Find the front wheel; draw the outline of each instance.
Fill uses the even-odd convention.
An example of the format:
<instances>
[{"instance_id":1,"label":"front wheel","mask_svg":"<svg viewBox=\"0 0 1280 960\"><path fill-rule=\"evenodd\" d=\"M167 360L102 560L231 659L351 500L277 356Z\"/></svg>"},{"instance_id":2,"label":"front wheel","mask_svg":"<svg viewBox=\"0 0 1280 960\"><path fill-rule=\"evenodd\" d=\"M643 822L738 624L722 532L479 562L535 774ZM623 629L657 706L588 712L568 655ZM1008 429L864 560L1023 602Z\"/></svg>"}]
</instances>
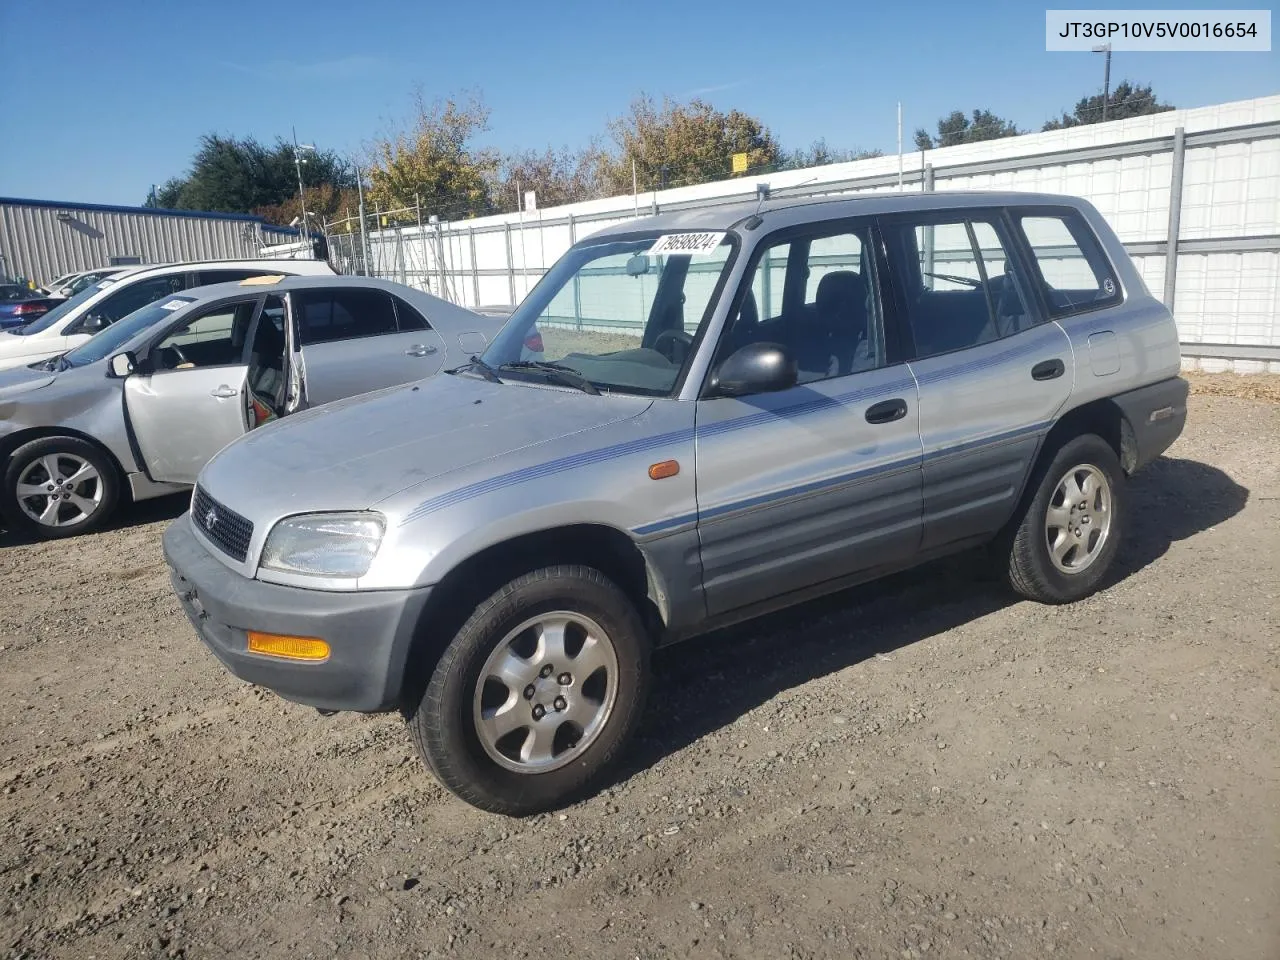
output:
<instances>
[{"instance_id":1,"label":"front wheel","mask_svg":"<svg viewBox=\"0 0 1280 960\"><path fill-rule=\"evenodd\" d=\"M9 458L0 487L0 509L11 528L34 538L51 539L73 536L95 529L111 515L119 498L119 476L111 459L97 447L79 438L56 436L36 440L19 447Z\"/></svg>"},{"instance_id":2,"label":"front wheel","mask_svg":"<svg viewBox=\"0 0 1280 960\"><path fill-rule=\"evenodd\" d=\"M1028 598L1045 603L1067 603L1086 597L1098 588L1118 551L1125 506L1124 474L1113 448L1095 434L1077 436L1062 446L1041 474L1038 485L1014 536L1008 556L1008 580L1015 591Z\"/></svg>"},{"instance_id":3,"label":"front wheel","mask_svg":"<svg viewBox=\"0 0 1280 960\"><path fill-rule=\"evenodd\" d=\"M449 790L480 809L512 815L526 815L563 805L597 784L631 736L640 719L648 677L649 640L634 605L618 587L594 569L574 566L544 568L514 579L479 605L445 650L407 724L425 763Z\"/></svg>"}]
</instances>

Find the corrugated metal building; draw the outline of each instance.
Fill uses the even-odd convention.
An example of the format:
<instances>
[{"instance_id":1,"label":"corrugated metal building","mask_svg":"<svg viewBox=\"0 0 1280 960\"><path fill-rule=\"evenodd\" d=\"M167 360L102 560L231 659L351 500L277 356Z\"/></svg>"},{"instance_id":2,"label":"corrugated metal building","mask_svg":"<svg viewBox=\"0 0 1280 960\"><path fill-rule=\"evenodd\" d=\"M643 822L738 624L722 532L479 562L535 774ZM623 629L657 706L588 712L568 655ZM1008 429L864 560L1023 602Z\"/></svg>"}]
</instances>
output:
<instances>
[{"instance_id":1,"label":"corrugated metal building","mask_svg":"<svg viewBox=\"0 0 1280 960\"><path fill-rule=\"evenodd\" d=\"M298 237L297 231L270 225L258 216L7 198L0 197L0 277L22 277L42 284L68 272L108 265L258 257L263 246Z\"/></svg>"}]
</instances>

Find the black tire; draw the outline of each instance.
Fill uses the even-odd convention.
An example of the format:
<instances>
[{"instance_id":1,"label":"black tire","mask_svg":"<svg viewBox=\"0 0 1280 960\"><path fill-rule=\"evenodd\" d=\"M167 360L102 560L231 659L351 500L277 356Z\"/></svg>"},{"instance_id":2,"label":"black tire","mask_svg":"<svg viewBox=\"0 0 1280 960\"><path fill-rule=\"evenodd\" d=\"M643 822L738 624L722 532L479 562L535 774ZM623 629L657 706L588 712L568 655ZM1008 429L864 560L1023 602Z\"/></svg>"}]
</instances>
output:
<instances>
[{"instance_id":1,"label":"black tire","mask_svg":"<svg viewBox=\"0 0 1280 960\"><path fill-rule=\"evenodd\" d=\"M74 437L54 436L32 441L16 449L5 464L0 491L0 512L11 530L34 539L59 539L79 535L96 529L114 513L120 494L120 475L112 458L95 445ZM56 526L40 522L28 514L19 501L18 492L19 481L31 466L47 457L76 457L91 465L98 475L92 486L87 485L90 481L82 481L75 492L95 501L96 508L77 521ZM59 510L63 516L80 509L69 501ZM35 502L28 498L25 503L35 509ZM44 471L37 467L37 471L43 477Z\"/></svg>"},{"instance_id":2,"label":"black tire","mask_svg":"<svg viewBox=\"0 0 1280 960\"><path fill-rule=\"evenodd\" d=\"M1048 604L1062 604L1082 599L1096 591L1107 573L1118 550L1126 514L1125 476L1114 450L1098 435L1084 434L1067 441L1037 473L1036 488L1015 530L1008 548L1007 579L1013 589L1026 598ZM1079 571L1063 571L1054 561L1049 542L1048 513L1061 483L1071 470L1094 467L1104 476L1109 487L1110 513L1108 531L1092 557ZM1087 523L1074 528L1082 531L1076 551L1084 550L1089 541L1091 527ZM1096 530L1095 513L1087 517Z\"/></svg>"},{"instance_id":3,"label":"black tire","mask_svg":"<svg viewBox=\"0 0 1280 960\"><path fill-rule=\"evenodd\" d=\"M421 699L405 719L423 761L446 788L465 801L489 812L520 816L560 807L589 791L616 760L640 722L649 676L650 640L639 615L625 594L597 570L580 566L556 566L537 570L512 580L479 605L451 641L435 666ZM473 712L477 687L485 663L512 630L534 616L553 611L567 611L587 616L601 627L612 645L617 668L612 707L595 736L570 763L544 772L518 772L498 764L481 742Z\"/></svg>"}]
</instances>

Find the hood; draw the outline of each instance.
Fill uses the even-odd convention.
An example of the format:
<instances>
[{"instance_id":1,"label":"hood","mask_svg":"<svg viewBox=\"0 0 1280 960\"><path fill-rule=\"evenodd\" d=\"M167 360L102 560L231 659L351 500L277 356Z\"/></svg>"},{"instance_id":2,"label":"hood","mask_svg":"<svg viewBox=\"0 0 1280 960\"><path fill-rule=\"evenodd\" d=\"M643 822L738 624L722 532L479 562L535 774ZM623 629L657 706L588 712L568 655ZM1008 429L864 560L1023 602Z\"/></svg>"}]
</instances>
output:
<instances>
[{"instance_id":1,"label":"hood","mask_svg":"<svg viewBox=\"0 0 1280 960\"><path fill-rule=\"evenodd\" d=\"M33 389L48 386L57 378L59 374L45 370L33 370L23 364L13 368L0 370L0 401Z\"/></svg>"},{"instance_id":2,"label":"hood","mask_svg":"<svg viewBox=\"0 0 1280 960\"><path fill-rule=\"evenodd\" d=\"M636 417L653 403L649 398L617 395L593 396L578 392L512 383L494 384L468 376L442 374L432 379L331 403L260 428L220 452L199 477L212 496L250 517L276 516L313 510L348 510L368 508L408 488L480 462L551 440Z\"/></svg>"},{"instance_id":3,"label":"hood","mask_svg":"<svg viewBox=\"0 0 1280 960\"><path fill-rule=\"evenodd\" d=\"M20 335L3 330L0 334L0 369L6 369L27 364L43 358L63 352L62 339Z\"/></svg>"}]
</instances>

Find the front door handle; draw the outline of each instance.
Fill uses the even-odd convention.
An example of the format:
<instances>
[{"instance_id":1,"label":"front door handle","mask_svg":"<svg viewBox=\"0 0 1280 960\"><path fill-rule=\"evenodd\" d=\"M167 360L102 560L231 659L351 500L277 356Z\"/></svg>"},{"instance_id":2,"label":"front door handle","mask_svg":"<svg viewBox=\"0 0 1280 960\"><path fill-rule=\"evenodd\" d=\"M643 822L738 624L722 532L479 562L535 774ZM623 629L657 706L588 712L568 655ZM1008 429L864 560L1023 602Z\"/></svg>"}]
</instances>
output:
<instances>
[{"instance_id":1,"label":"front door handle","mask_svg":"<svg viewBox=\"0 0 1280 960\"><path fill-rule=\"evenodd\" d=\"M406 356L422 357L434 353L438 350L434 345L415 344L405 351Z\"/></svg>"},{"instance_id":2,"label":"front door handle","mask_svg":"<svg viewBox=\"0 0 1280 960\"><path fill-rule=\"evenodd\" d=\"M1038 362L1032 369L1031 374L1034 380L1043 381L1055 379L1063 375L1065 371L1065 365L1061 359L1055 359Z\"/></svg>"},{"instance_id":3,"label":"front door handle","mask_svg":"<svg viewBox=\"0 0 1280 960\"><path fill-rule=\"evenodd\" d=\"M209 394L215 398L226 399L233 398L239 395L239 392L230 386L223 384L213 389Z\"/></svg>"},{"instance_id":4,"label":"front door handle","mask_svg":"<svg viewBox=\"0 0 1280 960\"><path fill-rule=\"evenodd\" d=\"M865 411L865 418L868 423L875 424L883 424L898 420L906 416L908 409L906 401L900 398L896 398L874 404Z\"/></svg>"}]
</instances>

